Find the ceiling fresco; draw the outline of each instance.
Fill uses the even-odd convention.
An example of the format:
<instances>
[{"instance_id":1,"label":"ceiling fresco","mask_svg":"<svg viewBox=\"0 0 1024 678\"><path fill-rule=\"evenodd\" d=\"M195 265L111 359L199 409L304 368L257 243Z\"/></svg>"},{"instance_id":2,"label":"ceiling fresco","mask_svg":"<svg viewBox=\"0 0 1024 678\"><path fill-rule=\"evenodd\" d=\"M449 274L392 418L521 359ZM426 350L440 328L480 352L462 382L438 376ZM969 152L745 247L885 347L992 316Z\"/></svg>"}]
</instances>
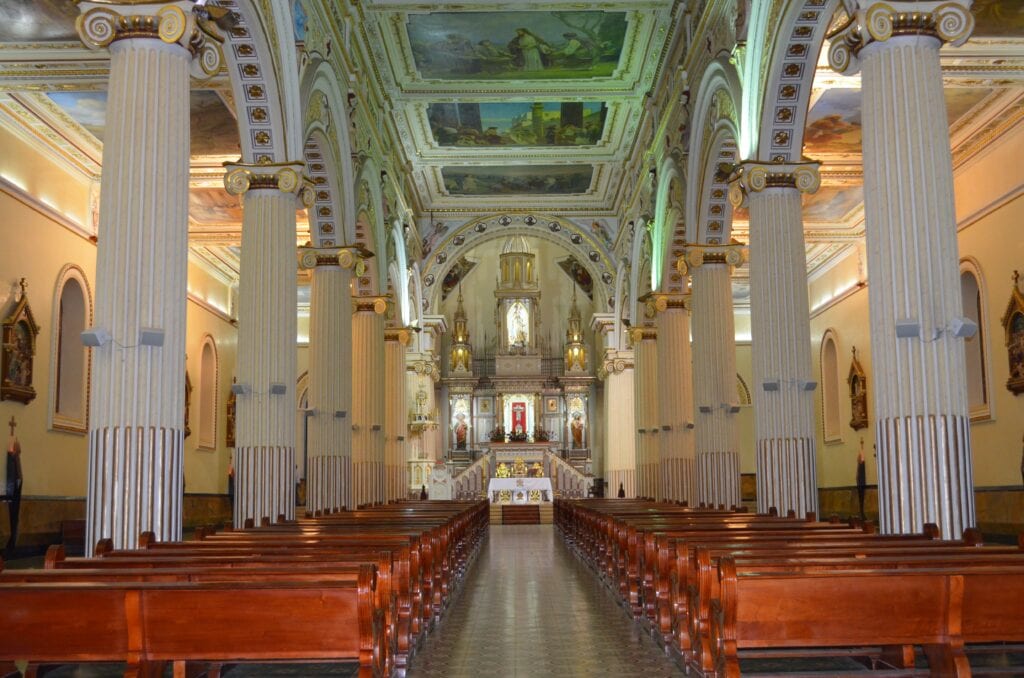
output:
<instances>
[{"instance_id":1,"label":"ceiling fresco","mask_svg":"<svg viewBox=\"0 0 1024 678\"><path fill-rule=\"evenodd\" d=\"M602 102L481 102L477 103L438 103L428 105L427 114L435 143L442 147L565 146L588 146L596 144L603 136L608 107Z\"/></svg>"},{"instance_id":2,"label":"ceiling fresco","mask_svg":"<svg viewBox=\"0 0 1024 678\"><path fill-rule=\"evenodd\" d=\"M499 195L543 195L582 194L589 190L593 174L593 166L538 165L520 166L448 167L442 169L445 188L451 195L462 195L473 196L494 194Z\"/></svg>"},{"instance_id":3,"label":"ceiling fresco","mask_svg":"<svg viewBox=\"0 0 1024 678\"><path fill-rule=\"evenodd\" d=\"M80 13L73 0L3 0L0 4L0 43L31 42L78 42L78 37L75 28L75 19Z\"/></svg>"},{"instance_id":4,"label":"ceiling fresco","mask_svg":"<svg viewBox=\"0 0 1024 678\"><path fill-rule=\"evenodd\" d=\"M976 23L973 36L978 37L1019 37L1024 35L1024 4L1017 0L974 0L972 8Z\"/></svg>"},{"instance_id":5,"label":"ceiling fresco","mask_svg":"<svg viewBox=\"0 0 1024 678\"><path fill-rule=\"evenodd\" d=\"M418 72L423 78L440 80L579 79L611 76L619 63L626 33L626 12L582 11L471 12L461 11L410 15L407 27L410 49Z\"/></svg>"}]
</instances>

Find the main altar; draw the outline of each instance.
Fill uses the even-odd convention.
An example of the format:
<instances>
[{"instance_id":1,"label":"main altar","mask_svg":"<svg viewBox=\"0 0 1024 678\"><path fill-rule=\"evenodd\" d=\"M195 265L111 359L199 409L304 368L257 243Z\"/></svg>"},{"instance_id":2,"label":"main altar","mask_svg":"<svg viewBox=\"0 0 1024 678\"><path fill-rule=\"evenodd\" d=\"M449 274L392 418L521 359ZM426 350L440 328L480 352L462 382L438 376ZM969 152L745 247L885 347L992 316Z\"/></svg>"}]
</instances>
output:
<instances>
[{"instance_id":1,"label":"main altar","mask_svg":"<svg viewBox=\"0 0 1024 678\"><path fill-rule=\"evenodd\" d=\"M561 358L552 356L551 344L542 340L540 279L535 255L523 237L514 234L505 241L499 259L494 311L496 344L492 367L489 359L476 361L483 374L474 373L474 357L460 288L452 323L450 359L446 376L441 380L448 397L441 400L448 408L441 416L448 419L447 459L458 464L471 463L482 455L493 454L497 464L511 464L519 458L530 464L542 461L547 452L572 462L583 473L589 472L591 410L594 400L595 378L591 375L582 323L574 286Z\"/></svg>"},{"instance_id":2,"label":"main altar","mask_svg":"<svg viewBox=\"0 0 1024 678\"><path fill-rule=\"evenodd\" d=\"M490 479L487 492L488 499L493 504L509 504L548 503L553 501L554 495L551 479L543 475L543 464L538 461L530 465L522 458L516 458L512 463L498 462L495 477Z\"/></svg>"}]
</instances>

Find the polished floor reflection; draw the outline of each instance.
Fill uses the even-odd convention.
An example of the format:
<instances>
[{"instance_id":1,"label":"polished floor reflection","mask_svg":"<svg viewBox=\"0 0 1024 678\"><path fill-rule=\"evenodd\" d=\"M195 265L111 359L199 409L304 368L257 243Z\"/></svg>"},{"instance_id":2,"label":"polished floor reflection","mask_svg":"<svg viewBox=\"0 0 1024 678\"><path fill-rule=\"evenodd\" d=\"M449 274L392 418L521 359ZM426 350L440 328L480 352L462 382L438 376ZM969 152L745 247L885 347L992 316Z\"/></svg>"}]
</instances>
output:
<instances>
[{"instance_id":1,"label":"polished floor reflection","mask_svg":"<svg viewBox=\"0 0 1024 678\"><path fill-rule=\"evenodd\" d=\"M409 678L460 677L503 677L680 676L684 675L603 588L596 575L570 553L552 526L491 526L489 537L443 621L427 638L420 652L411 660Z\"/></svg>"}]
</instances>

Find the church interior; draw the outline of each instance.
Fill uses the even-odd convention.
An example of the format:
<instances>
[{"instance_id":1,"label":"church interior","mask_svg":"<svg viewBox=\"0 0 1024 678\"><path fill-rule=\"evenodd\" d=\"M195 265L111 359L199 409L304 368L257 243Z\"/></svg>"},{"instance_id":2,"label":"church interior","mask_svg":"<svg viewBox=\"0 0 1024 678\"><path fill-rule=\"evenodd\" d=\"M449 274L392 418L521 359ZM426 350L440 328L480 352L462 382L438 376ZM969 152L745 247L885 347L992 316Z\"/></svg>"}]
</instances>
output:
<instances>
[{"instance_id":1,"label":"church interior","mask_svg":"<svg viewBox=\"0 0 1024 678\"><path fill-rule=\"evenodd\" d=\"M160 591L195 585L195 606L230 604L257 632L279 600L291 596L281 619L349 628L330 642L267 631L267 648L221 651L239 617L213 620L205 637L108 652L84 634L55 652L2 631L9 622L34 638L51 618L0 614L0 675L34 675L82 661L115 662L115 675L277 675L272 665L244 674L244 661L349 661L338 675L525 675L649 675L782 673L908 675L1024 674L1024 283L1024 6L1016 0L727 0L411 3L397 0L7 0L0 2L0 318L3 322L0 400L7 463L0 465L0 609L90 611L100 628L111 587L129 592L109 605L159 628ZM795 581L711 530L733 530L807 551L798 589L851 616L892 615L941 589L942 638L809 620L815 634L757 614L755 600ZM117 575L118 562L163 547L181 570L142 578ZM923 561L930 574L870 579L880 571ZM521 628L495 612L507 607L545 624ZM252 571L227 573L241 553L260 554ZM487 654L480 649L506 633L518 643ZM846 556L877 564L878 571L838 564ZM988 599L984 577L1002 582Z\"/></svg>"}]
</instances>

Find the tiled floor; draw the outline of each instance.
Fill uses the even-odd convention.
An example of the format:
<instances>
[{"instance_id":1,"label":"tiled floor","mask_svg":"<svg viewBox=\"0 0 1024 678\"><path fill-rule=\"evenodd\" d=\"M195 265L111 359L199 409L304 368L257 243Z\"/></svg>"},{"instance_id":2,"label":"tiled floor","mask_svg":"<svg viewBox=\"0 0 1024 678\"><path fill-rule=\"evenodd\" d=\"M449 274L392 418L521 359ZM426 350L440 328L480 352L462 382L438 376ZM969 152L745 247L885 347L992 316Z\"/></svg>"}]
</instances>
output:
<instances>
[{"instance_id":1,"label":"tiled floor","mask_svg":"<svg viewBox=\"0 0 1024 678\"><path fill-rule=\"evenodd\" d=\"M422 649L411 661L408 678L510 677L675 676L684 675L627 615L600 583L596 575L571 554L551 526L510 526L492 525L489 535L460 592L440 624L427 638Z\"/></svg>"}]
</instances>

